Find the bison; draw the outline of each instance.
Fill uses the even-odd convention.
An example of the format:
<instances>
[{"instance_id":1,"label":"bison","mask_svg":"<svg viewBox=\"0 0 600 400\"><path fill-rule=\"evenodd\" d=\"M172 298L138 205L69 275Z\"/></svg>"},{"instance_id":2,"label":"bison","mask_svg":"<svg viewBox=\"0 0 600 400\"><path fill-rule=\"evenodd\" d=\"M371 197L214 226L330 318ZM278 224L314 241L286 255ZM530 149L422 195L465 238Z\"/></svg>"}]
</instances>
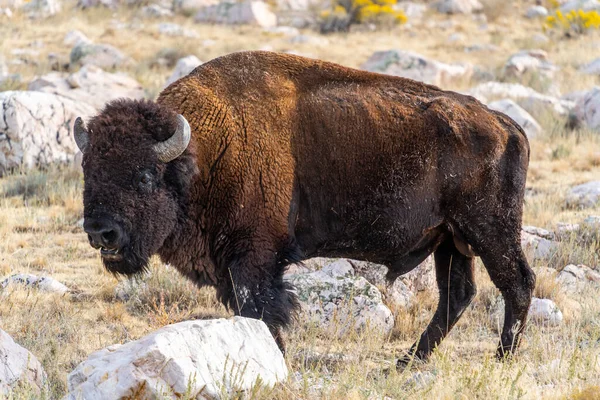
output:
<instances>
[{"instance_id":1,"label":"bison","mask_svg":"<svg viewBox=\"0 0 600 400\"><path fill-rule=\"evenodd\" d=\"M238 315L264 320L283 350L281 328L290 323L297 301L283 277L286 266L310 257L344 257L387 265L389 281L413 269L433 252L440 301L431 322L411 350L411 355L425 360L448 333L475 296L474 259L478 256L505 300L505 317L497 357L509 355L518 345L526 320L536 279L520 246L523 199L529 158L529 143L522 129L513 120L470 97L407 79L351 69L336 64L290 55L255 51L234 53L209 61L163 90L156 101L115 100L85 124L78 118L74 127L75 140L83 154L84 192L84 229L108 271L128 275L143 272L151 255L156 254L199 286L214 285L220 300Z\"/></svg>"}]
</instances>

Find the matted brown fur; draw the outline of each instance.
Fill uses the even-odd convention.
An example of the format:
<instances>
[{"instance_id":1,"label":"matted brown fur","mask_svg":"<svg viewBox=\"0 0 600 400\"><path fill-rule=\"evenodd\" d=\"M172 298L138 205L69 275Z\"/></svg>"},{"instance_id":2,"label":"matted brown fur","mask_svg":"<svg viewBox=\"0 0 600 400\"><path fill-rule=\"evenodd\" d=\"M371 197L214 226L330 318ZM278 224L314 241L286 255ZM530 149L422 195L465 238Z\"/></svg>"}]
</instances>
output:
<instances>
[{"instance_id":1,"label":"matted brown fur","mask_svg":"<svg viewBox=\"0 0 600 400\"><path fill-rule=\"evenodd\" d=\"M264 52L242 52L220 57L196 68L192 73L167 87L155 102L120 101L112 103L88 124L91 148L84 155L85 193L85 218L102 218L123 227L125 259L122 263L104 262L109 270L130 274L141 270L153 252L200 285L215 285L221 300L239 314L264 320L278 337L279 327L287 324L296 302L282 278L286 265L312 256L341 256L386 264L390 280L412 269L434 251L440 302L432 321L412 351L424 359L454 325L475 294L472 257L479 255L506 302L505 323L497 355L502 356L518 345L518 336L525 323L535 279L519 245L523 198L529 155L528 140L519 126L506 115L490 110L474 98L406 79L350 69L334 64L296 56ZM184 115L191 127L193 140L182 156L167 164L159 162L151 147L174 131L176 113ZM151 172L153 179L150 187L138 185L140 174Z\"/></svg>"}]
</instances>

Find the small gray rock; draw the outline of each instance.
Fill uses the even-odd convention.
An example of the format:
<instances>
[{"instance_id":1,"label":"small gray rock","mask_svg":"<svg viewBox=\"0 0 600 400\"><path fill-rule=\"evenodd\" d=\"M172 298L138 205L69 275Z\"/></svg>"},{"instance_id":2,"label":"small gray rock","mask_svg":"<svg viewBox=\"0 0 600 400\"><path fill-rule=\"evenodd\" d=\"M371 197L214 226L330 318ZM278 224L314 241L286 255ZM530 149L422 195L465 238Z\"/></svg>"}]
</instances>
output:
<instances>
[{"instance_id":1,"label":"small gray rock","mask_svg":"<svg viewBox=\"0 0 600 400\"><path fill-rule=\"evenodd\" d=\"M600 201L600 181L593 181L573 187L568 193L566 199L567 206L575 208L594 208Z\"/></svg>"},{"instance_id":2,"label":"small gray rock","mask_svg":"<svg viewBox=\"0 0 600 400\"><path fill-rule=\"evenodd\" d=\"M113 46L106 44L99 44L87 43L79 43L74 46L70 54L70 62L73 66L77 64L82 65L90 64L102 68L115 68L131 62L130 58L126 56L119 50Z\"/></svg>"},{"instance_id":3,"label":"small gray rock","mask_svg":"<svg viewBox=\"0 0 600 400\"><path fill-rule=\"evenodd\" d=\"M531 19L536 18L542 18L547 16L548 14L548 10L544 7L540 5L535 5L537 6L532 6L528 8L525 15L526 17Z\"/></svg>"}]
</instances>

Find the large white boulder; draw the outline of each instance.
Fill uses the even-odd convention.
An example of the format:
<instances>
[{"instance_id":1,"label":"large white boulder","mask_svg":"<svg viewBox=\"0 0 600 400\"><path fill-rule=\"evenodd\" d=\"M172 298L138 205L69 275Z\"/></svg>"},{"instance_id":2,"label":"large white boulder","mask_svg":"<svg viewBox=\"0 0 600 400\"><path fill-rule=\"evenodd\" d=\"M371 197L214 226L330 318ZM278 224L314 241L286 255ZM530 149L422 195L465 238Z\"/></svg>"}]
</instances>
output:
<instances>
[{"instance_id":1,"label":"large white boulder","mask_svg":"<svg viewBox=\"0 0 600 400\"><path fill-rule=\"evenodd\" d=\"M384 333L389 333L393 327L394 319L391 310L383 304L381 294L378 289L364 278L356 275L352 266L347 260L342 259L325 266L321 270L310 273L287 274L286 279L294 286L301 304L301 312L305 315L304 319L316 324L329 332L343 335L351 329L361 330L368 326Z\"/></svg>"},{"instance_id":2,"label":"large white boulder","mask_svg":"<svg viewBox=\"0 0 600 400\"><path fill-rule=\"evenodd\" d=\"M489 103L488 107L497 111L499 111L507 115L520 125L529 139L533 138L539 135L543 130L537 121L525 110L513 101L509 99L505 99Z\"/></svg>"},{"instance_id":3,"label":"large white boulder","mask_svg":"<svg viewBox=\"0 0 600 400\"><path fill-rule=\"evenodd\" d=\"M104 71L100 68L93 65L85 65L78 71L72 74L68 75L56 72L52 72L38 78L31 82L28 87L29 90L61 95L70 99L88 104L99 110L109 101L119 98L142 99L145 94L141 84L132 78L123 73L109 73Z\"/></svg>"},{"instance_id":4,"label":"large white boulder","mask_svg":"<svg viewBox=\"0 0 600 400\"><path fill-rule=\"evenodd\" d=\"M468 14L479 11L483 11L483 5L477 0L441 0L434 4L434 5L439 12L449 14Z\"/></svg>"},{"instance_id":5,"label":"large white boulder","mask_svg":"<svg viewBox=\"0 0 600 400\"><path fill-rule=\"evenodd\" d=\"M121 345L113 345L92 354L68 376L68 400L82 399L94 400L136 398L151 399L178 399L182 397L202 399L220 399L223 395L236 397L243 391L250 389L258 382L263 385L272 386L286 379L288 373L284 358L267 327L262 321L240 317L227 319L187 321L167 326L140 339Z\"/></svg>"},{"instance_id":6,"label":"large white boulder","mask_svg":"<svg viewBox=\"0 0 600 400\"><path fill-rule=\"evenodd\" d=\"M47 93L24 91L7 91L0 93L0 174L8 169L17 168L21 166L29 167L57 162L63 162L72 161L78 149L72 136L72 127L76 116L88 117L97 112L94 108L81 102L77 102L61 96Z\"/></svg>"},{"instance_id":7,"label":"large white boulder","mask_svg":"<svg viewBox=\"0 0 600 400\"><path fill-rule=\"evenodd\" d=\"M259 1L252 1L234 2L229 0L225 0L218 4L202 8L198 12L195 16L195 22L236 25L241 24L257 25L266 28L277 26L277 17L271 10L267 3Z\"/></svg>"},{"instance_id":8,"label":"large white boulder","mask_svg":"<svg viewBox=\"0 0 600 400\"><path fill-rule=\"evenodd\" d=\"M595 87L579 98L573 111L575 117L586 126L590 129L600 131L600 87Z\"/></svg>"},{"instance_id":9,"label":"large white boulder","mask_svg":"<svg viewBox=\"0 0 600 400\"><path fill-rule=\"evenodd\" d=\"M182 77L188 75L192 71L198 66L203 63L194 55L189 55L178 60L172 73L167 80L165 87L176 81Z\"/></svg>"},{"instance_id":10,"label":"large white boulder","mask_svg":"<svg viewBox=\"0 0 600 400\"><path fill-rule=\"evenodd\" d=\"M566 200L567 206L577 208L592 208L600 203L600 181L591 181L571 188L567 195Z\"/></svg>"},{"instance_id":11,"label":"large white boulder","mask_svg":"<svg viewBox=\"0 0 600 400\"><path fill-rule=\"evenodd\" d=\"M15 342L9 334L0 329L0 394L8 397L12 388L18 385L27 385L35 390L40 391L46 384L47 377L41 364L33 354Z\"/></svg>"},{"instance_id":12,"label":"large white boulder","mask_svg":"<svg viewBox=\"0 0 600 400\"><path fill-rule=\"evenodd\" d=\"M399 76L439 86L444 86L457 81L468 80L472 75L473 69L470 64L461 65L457 64L448 64L429 59L419 54L412 52L400 50L377 51L360 67L365 70Z\"/></svg>"}]
</instances>

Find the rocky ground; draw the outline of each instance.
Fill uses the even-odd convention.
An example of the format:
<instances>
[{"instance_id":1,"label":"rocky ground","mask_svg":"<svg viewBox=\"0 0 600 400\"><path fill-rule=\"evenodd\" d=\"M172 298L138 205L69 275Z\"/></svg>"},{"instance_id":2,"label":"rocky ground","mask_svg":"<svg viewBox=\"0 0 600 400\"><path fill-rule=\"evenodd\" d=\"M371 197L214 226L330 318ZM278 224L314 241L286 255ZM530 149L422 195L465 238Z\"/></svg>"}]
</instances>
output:
<instances>
[{"instance_id":1,"label":"rocky ground","mask_svg":"<svg viewBox=\"0 0 600 400\"><path fill-rule=\"evenodd\" d=\"M365 23L351 26L350 31L321 35L324 4L316 1L286 0L229 4L215 0L182 0L172 1L62 0L0 0L0 265L0 392L14 399L76 397L86 392L103 399L121 396L195 398L206 384L205 396L236 398L242 389L251 399L329 398L368 399L425 398L520 398L579 399L598 398L600 387L600 30L544 29L545 17L561 10L600 10L599 1L482 1L398 2L394 7L407 15L407 22L396 27ZM503 310L502 300L479 261L477 267L478 296L430 362L386 373L393 360L411 345L431 318L437 302L431 259L390 286L384 281L385 267L352 260L314 259L287 272L302 302L302 314L295 326L287 332L288 352L283 359L261 323L241 320L182 322L231 316L215 299L212 290L198 290L154 258L149 275L126 282L106 273L82 231L82 179L70 130L75 116L91 116L106 102L116 97L155 98L161 89L203 62L230 52L253 49L273 50L315 57L358 68L409 77L470 94L515 119L526 130L532 148L521 242L538 277L531 317L519 357L508 363L497 363L493 357ZM221 350L246 348L232 360ZM259 374L264 385L254 385Z\"/></svg>"}]
</instances>

